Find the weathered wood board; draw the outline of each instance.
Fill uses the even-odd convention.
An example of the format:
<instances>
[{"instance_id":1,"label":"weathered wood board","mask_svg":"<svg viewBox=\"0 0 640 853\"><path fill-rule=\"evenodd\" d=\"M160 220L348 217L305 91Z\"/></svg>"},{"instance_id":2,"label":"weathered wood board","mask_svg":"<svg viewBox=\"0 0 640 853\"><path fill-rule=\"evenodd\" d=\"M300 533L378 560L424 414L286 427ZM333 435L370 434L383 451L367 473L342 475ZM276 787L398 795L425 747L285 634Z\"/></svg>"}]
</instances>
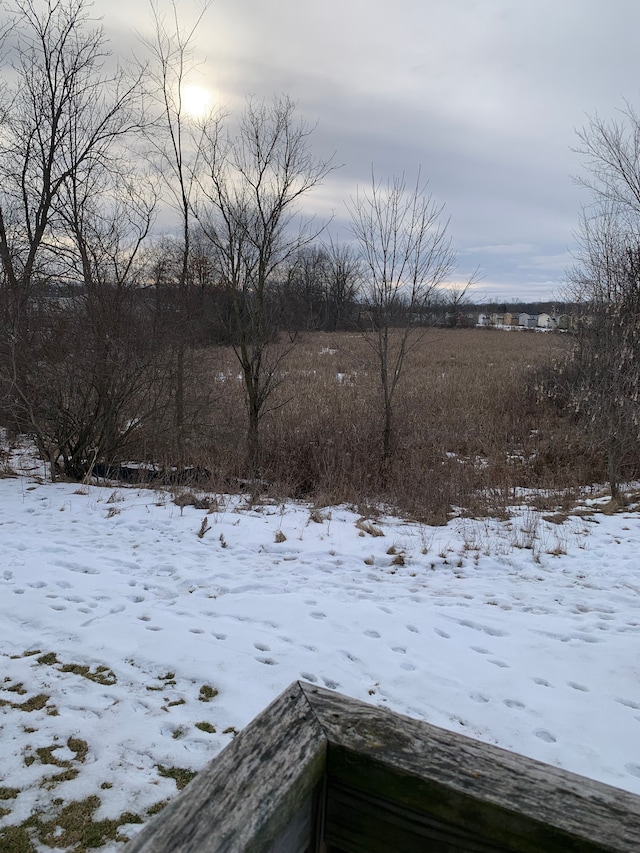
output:
<instances>
[{"instance_id":1,"label":"weathered wood board","mask_svg":"<svg viewBox=\"0 0 640 853\"><path fill-rule=\"evenodd\" d=\"M303 853L310 844L314 827L311 818L314 808L313 794L324 774L326 739L304 694L297 684L293 685L261 714L159 814L152 819L126 847L127 853L238 853L243 850L258 853L283 850L280 836L289 837L287 850ZM300 824L301 816L310 823L301 831Z\"/></svg>"},{"instance_id":2,"label":"weathered wood board","mask_svg":"<svg viewBox=\"0 0 640 853\"><path fill-rule=\"evenodd\" d=\"M438 834L447 826L472 834L475 848L468 837L461 846L406 847L402 850L509 850L543 853L558 851L640 851L640 797L481 742L308 685L301 684L328 739L327 780L328 799L325 832L328 843L347 849L385 850L381 815L387 801L391 812L404 809L408 820L438 822ZM354 845L356 835L369 842L364 848L344 847L349 838ZM430 838L428 825L423 837Z\"/></svg>"},{"instance_id":3,"label":"weathered wood board","mask_svg":"<svg viewBox=\"0 0 640 853\"><path fill-rule=\"evenodd\" d=\"M340 695L317 686L295 682L259 716L161 813L151 820L126 848L126 853L388 853L463 853L597 853L640 853L640 797L439 728Z\"/></svg>"}]
</instances>

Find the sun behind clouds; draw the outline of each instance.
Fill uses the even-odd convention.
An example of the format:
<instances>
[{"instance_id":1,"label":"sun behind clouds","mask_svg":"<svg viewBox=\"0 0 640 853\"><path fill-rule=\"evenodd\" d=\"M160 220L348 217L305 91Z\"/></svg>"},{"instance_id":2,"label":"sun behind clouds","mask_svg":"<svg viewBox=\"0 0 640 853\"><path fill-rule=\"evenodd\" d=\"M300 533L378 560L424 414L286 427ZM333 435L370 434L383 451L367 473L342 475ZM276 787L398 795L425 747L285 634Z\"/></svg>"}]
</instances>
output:
<instances>
[{"instance_id":1,"label":"sun behind clouds","mask_svg":"<svg viewBox=\"0 0 640 853\"><path fill-rule=\"evenodd\" d=\"M203 118L212 107L214 102L214 96L211 90L203 86L190 84L183 87L182 92L182 105L185 112L190 116L197 119Z\"/></svg>"}]
</instances>

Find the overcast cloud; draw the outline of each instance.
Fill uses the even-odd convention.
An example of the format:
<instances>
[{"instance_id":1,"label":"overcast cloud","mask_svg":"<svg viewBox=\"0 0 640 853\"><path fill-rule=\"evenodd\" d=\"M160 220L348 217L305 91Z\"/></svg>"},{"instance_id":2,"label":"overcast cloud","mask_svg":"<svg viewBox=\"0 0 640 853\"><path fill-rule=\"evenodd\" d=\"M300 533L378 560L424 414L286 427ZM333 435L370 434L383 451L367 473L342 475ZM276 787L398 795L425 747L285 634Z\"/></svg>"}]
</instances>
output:
<instances>
[{"instance_id":1,"label":"overcast cloud","mask_svg":"<svg viewBox=\"0 0 640 853\"><path fill-rule=\"evenodd\" d=\"M479 295L488 299L549 299L561 296L564 269L571 261L572 235L585 194L570 179L581 170L580 158L570 150L576 144L575 129L585 123L587 115L613 116L626 99L638 104L638 42L640 3L626 0L431 0L215 0L198 32L198 55L203 61L193 81L210 87L223 105L240 108L247 93L266 98L285 93L293 98L306 118L319 124L312 137L315 154L343 164L308 201L309 208L325 215L335 212L334 231L346 220L344 201L370 179L372 163L379 178L404 173L412 180L420 166L437 201L445 203L454 244L458 252L460 279L479 265L484 279L478 286ZM148 29L150 17L145 0L98 0L96 6L116 47L130 43L134 27ZM192 20L197 4L191 0L176 0L186 23Z\"/></svg>"}]
</instances>

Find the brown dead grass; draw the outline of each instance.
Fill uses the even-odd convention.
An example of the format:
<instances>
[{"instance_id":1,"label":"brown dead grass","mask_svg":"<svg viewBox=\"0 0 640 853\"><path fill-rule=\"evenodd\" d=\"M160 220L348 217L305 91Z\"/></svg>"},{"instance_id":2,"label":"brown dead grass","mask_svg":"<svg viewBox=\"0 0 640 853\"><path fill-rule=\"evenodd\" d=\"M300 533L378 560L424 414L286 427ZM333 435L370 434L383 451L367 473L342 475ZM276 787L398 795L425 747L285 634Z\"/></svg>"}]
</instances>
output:
<instances>
[{"instance_id":1,"label":"brown dead grass","mask_svg":"<svg viewBox=\"0 0 640 853\"><path fill-rule=\"evenodd\" d=\"M345 502L367 515L386 505L435 523L445 523L453 506L475 513L500 513L519 487L570 491L599 477L597 462L584 451L570 424L536 399L535 374L567 345L561 335L470 330L429 330L407 361L395 399L395 445L390 467L381 472L382 413L379 373L370 348L359 333L306 333L282 366L279 382L261 426L264 449L262 486L276 498L293 497L309 499L318 506ZM216 439L198 447L203 465L212 470L223 488L241 487L246 473L244 465L245 412L242 383L232 350L216 347L202 354L202 369L217 401L207 434Z\"/></svg>"},{"instance_id":2,"label":"brown dead grass","mask_svg":"<svg viewBox=\"0 0 640 853\"><path fill-rule=\"evenodd\" d=\"M318 507L339 503L351 504L362 516L371 516L384 507L436 523L446 523L453 506L472 514L503 514L519 487L565 491L569 500L578 486L605 479L599 462L586 452L570 422L536 399L537 373L568 346L564 335L475 329L428 330L407 360L396 394L394 409L394 447L391 463L381 467L383 425L379 369L371 349L358 332L304 333L281 365L260 426L263 451L258 478L250 479L246 462L246 410L242 377L232 348L219 346L190 351L189 394L204 401L184 447L184 462L209 473L206 491L246 491L252 500L304 498ZM169 468L177 463L157 424L150 424L146 438L142 435L137 457Z\"/></svg>"}]
</instances>

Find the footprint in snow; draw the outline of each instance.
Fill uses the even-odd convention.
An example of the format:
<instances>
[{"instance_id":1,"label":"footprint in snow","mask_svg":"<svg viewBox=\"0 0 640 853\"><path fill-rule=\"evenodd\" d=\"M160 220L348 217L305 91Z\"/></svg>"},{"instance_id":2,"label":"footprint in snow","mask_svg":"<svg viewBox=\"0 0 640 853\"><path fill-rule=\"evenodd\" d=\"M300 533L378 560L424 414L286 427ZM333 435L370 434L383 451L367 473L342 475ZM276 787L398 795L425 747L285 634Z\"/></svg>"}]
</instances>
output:
<instances>
[{"instance_id":1,"label":"footprint in snow","mask_svg":"<svg viewBox=\"0 0 640 853\"><path fill-rule=\"evenodd\" d=\"M483 647L476 646L472 646L471 649L472 650L477 653L484 655L488 654L491 652L489 650Z\"/></svg>"},{"instance_id":2,"label":"footprint in snow","mask_svg":"<svg viewBox=\"0 0 640 853\"><path fill-rule=\"evenodd\" d=\"M481 693L475 692L470 694L469 693L469 698L476 702L481 703L487 703L490 701L488 697Z\"/></svg>"},{"instance_id":3,"label":"footprint in snow","mask_svg":"<svg viewBox=\"0 0 640 853\"><path fill-rule=\"evenodd\" d=\"M438 628L434 628L436 634L443 638L448 639L450 638L450 634L443 630Z\"/></svg>"},{"instance_id":4,"label":"footprint in snow","mask_svg":"<svg viewBox=\"0 0 640 853\"><path fill-rule=\"evenodd\" d=\"M270 651L270 647L264 644L260 643L254 643L254 648L255 648L260 651L266 652Z\"/></svg>"},{"instance_id":5,"label":"footprint in snow","mask_svg":"<svg viewBox=\"0 0 640 853\"><path fill-rule=\"evenodd\" d=\"M403 662L400 664L400 668L406 671L411 672L416 670L416 667L412 664L408 662Z\"/></svg>"},{"instance_id":6,"label":"footprint in snow","mask_svg":"<svg viewBox=\"0 0 640 853\"><path fill-rule=\"evenodd\" d=\"M398 654L406 654L406 647L400 646L394 646L393 648L392 646L392 651Z\"/></svg>"},{"instance_id":7,"label":"footprint in snow","mask_svg":"<svg viewBox=\"0 0 640 853\"><path fill-rule=\"evenodd\" d=\"M190 628L189 631L190 633L197 634L202 634L204 633L203 629L197 628Z\"/></svg>"},{"instance_id":8,"label":"footprint in snow","mask_svg":"<svg viewBox=\"0 0 640 853\"><path fill-rule=\"evenodd\" d=\"M525 705L521 702L517 700L512 700L508 699L503 701L505 705L510 708L520 709L524 709Z\"/></svg>"},{"instance_id":9,"label":"footprint in snow","mask_svg":"<svg viewBox=\"0 0 640 853\"><path fill-rule=\"evenodd\" d=\"M484 625L468 620L459 620L459 625L473 629L494 637L505 637L509 636L507 632L500 629Z\"/></svg>"},{"instance_id":10,"label":"footprint in snow","mask_svg":"<svg viewBox=\"0 0 640 853\"><path fill-rule=\"evenodd\" d=\"M149 626L151 625L147 626L146 627L147 630L157 632L162 630L163 629L159 626Z\"/></svg>"},{"instance_id":11,"label":"footprint in snow","mask_svg":"<svg viewBox=\"0 0 640 853\"><path fill-rule=\"evenodd\" d=\"M326 614L322 613L324 612L315 611L310 614L312 618L320 620L326 618Z\"/></svg>"},{"instance_id":12,"label":"footprint in snow","mask_svg":"<svg viewBox=\"0 0 640 853\"><path fill-rule=\"evenodd\" d=\"M86 719L91 719L100 718L101 714L97 711L79 706L69 705L68 708L78 714L82 717Z\"/></svg>"},{"instance_id":13,"label":"footprint in snow","mask_svg":"<svg viewBox=\"0 0 640 853\"><path fill-rule=\"evenodd\" d=\"M548 731L543 729L539 729L534 732L535 736L541 740L547 743L556 743L556 738L553 734Z\"/></svg>"},{"instance_id":14,"label":"footprint in snow","mask_svg":"<svg viewBox=\"0 0 640 853\"><path fill-rule=\"evenodd\" d=\"M534 683L540 686L548 687L552 687L552 686L546 679L542 678L534 678L532 679Z\"/></svg>"},{"instance_id":15,"label":"footprint in snow","mask_svg":"<svg viewBox=\"0 0 640 853\"><path fill-rule=\"evenodd\" d=\"M574 689L581 692L590 692L590 688L586 686L570 681L566 683Z\"/></svg>"},{"instance_id":16,"label":"footprint in snow","mask_svg":"<svg viewBox=\"0 0 640 853\"><path fill-rule=\"evenodd\" d=\"M256 660L261 663L267 665L271 666L275 666L278 665L278 662L272 658L266 657L257 657Z\"/></svg>"},{"instance_id":17,"label":"footprint in snow","mask_svg":"<svg viewBox=\"0 0 640 853\"><path fill-rule=\"evenodd\" d=\"M306 681L313 683L316 683L318 679L317 678L314 673L305 672L301 672L300 677Z\"/></svg>"},{"instance_id":18,"label":"footprint in snow","mask_svg":"<svg viewBox=\"0 0 640 853\"><path fill-rule=\"evenodd\" d=\"M614 700L618 703L635 710L640 710L640 703L635 702L631 700L621 698L617 698Z\"/></svg>"},{"instance_id":19,"label":"footprint in snow","mask_svg":"<svg viewBox=\"0 0 640 853\"><path fill-rule=\"evenodd\" d=\"M380 638L380 633L374 630L368 630L364 632L365 636L369 637L370 638Z\"/></svg>"},{"instance_id":20,"label":"footprint in snow","mask_svg":"<svg viewBox=\"0 0 640 853\"><path fill-rule=\"evenodd\" d=\"M490 659L489 662L496 666L500 668L509 668L509 664L501 660L495 659Z\"/></svg>"},{"instance_id":21,"label":"footprint in snow","mask_svg":"<svg viewBox=\"0 0 640 853\"><path fill-rule=\"evenodd\" d=\"M640 765L631 763L625 765L625 770L632 775L640 778Z\"/></svg>"},{"instance_id":22,"label":"footprint in snow","mask_svg":"<svg viewBox=\"0 0 640 853\"><path fill-rule=\"evenodd\" d=\"M224 640L227 638L227 634L212 632L212 634L216 639L220 640Z\"/></svg>"},{"instance_id":23,"label":"footprint in snow","mask_svg":"<svg viewBox=\"0 0 640 853\"><path fill-rule=\"evenodd\" d=\"M415 626L411 624L407 624L406 626L407 630L408 630L413 633L420 633L418 628Z\"/></svg>"},{"instance_id":24,"label":"footprint in snow","mask_svg":"<svg viewBox=\"0 0 640 853\"><path fill-rule=\"evenodd\" d=\"M322 680L326 687L333 690L337 689L340 685L338 683L331 679L323 677Z\"/></svg>"}]
</instances>

